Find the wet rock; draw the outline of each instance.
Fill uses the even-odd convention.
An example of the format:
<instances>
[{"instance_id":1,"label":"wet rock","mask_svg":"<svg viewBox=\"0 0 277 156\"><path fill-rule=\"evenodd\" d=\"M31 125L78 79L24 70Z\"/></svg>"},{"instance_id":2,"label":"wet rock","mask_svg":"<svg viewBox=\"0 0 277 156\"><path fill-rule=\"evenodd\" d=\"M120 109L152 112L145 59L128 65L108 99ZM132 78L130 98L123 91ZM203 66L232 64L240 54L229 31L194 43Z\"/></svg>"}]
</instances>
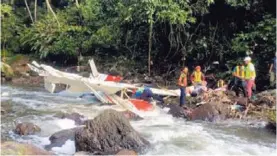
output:
<instances>
[{"instance_id":1,"label":"wet rock","mask_svg":"<svg viewBox=\"0 0 277 156\"><path fill-rule=\"evenodd\" d=\"M266 104L269 108L270 107L276 106L276 90L266 90L268 91L264 91L260 93L259 92L256 96L257 98L258 99L252 102L256 105Z\"/></svg>"},{"instance_id":2,"label":"wet rock","mask_svg":"<svg viewBox=\"0 0 277 156\"><path fill-rule=\"evenodd\" d=\"M230 110L228 106L228 105L221 104L215 103L207 103L199 106L192 110L189 118L191 119L189 120L201 120L214 121L220 119L225 119L229 116Z\"/></svg>"},{"instance_id":3,"label":"wet rock","mask_svg":"<svg viewBox=\"0 0 277 156\"><path fill-rule=\"evenodd\" d=\"M16 130L15 128L14 132L20 135L31 135L41 131L40 127L39 127L36 125L32 123L26 122L22 122L24 123L20 123L16 125Z\"/></svg>"},{"instance_id":4,"label":"wet rock","mask_svg":"<svg viewBox=\"0 0 277 156\"><path fill-rule=\"evenodd\" d=\"M192 111L190 116L190 120L204 120L213 121L215 117L217 117L219 114L215 107L213 106L215 105L207 104L203 104L205 105L201 105L193 110Z\"/></svg>"},{"instance_id":5,"label":"wet rock","mask_svg":"<svg viewBox=\"0 0 277 156\"><path fill-rule=\"evenodd\" d=\"M29 144L24 144L10 141L8 142L2 142L1 147L1 155L52 155L54 154L43 149L41 149L33 145Z\"/></svg>"},{"instance_id":6,"label":"wet rock","mask_svg":"<svg viewBox=\"0 0 277 156\"><path fill-rule=\"evenodd\" d=\"M137 120L141 120L144 118L142 118L136 114L130 111L125 111L123 112L122 112L125 117L130 120L139 121Z\"/></svg>"},{"instance_id":7,"label":"wet rock","mask_svg":"<svg viewBox=\"0 0 277 156\"><path fill-rule=\"evenodd\" d=\"M8 101L1 101L1 116L4 115L8 114L8 113L12 112L12 104L10 100L6 100Z\"/></svg>"},{"instance_id":8,"label":"wet rock","mask_svg":"<svg viewBox=\"0 0 277 156\"><path fill-rule=\"evenodd\" d=\"M265 127L266 129L276 134L276 122L268 122L266 126Z\"/></svg>"},{"instance_id":9,"label":"wet rock","mask_svg":"<svg viewBox=\"0 0 277 156\"><path fill-rule=\"evenodd\" d=\"M53 147L62 147L64 145L67 140L75 141L75 132L78 130L83 129L80 127L75 127L77 128L68 129L57 132L52 135L51 136L49 139L51 142L51 144L50 145L46 145L45 148L49 150Z\"/></svg>"},{"instance_id":10,"label":"wet rock","mask_svg":"<svg viewBox=\"0 0 277 156\"><path fill-rule=\"evenodd\" d=\"M132 150L128 150L124 149L122 150L121 150L117 153L115 154L118 155L139 155L134 151Z\"/></svg>"},{"instance_id":11,"label":"wet rock","mask_svg":"<svg viewBox=\"0 0 277 156\"><path fill-rule=\"evenodd\" d=\"M84 119L83 121L84 117L85 116L78 114L80 113L75 113L76 112L72 113L65 113L57 114L56 117L63 119L67 118L65 119L70 119L76 122L75 123L75 124L80 125L84 124Z\"/></svg>"},{"instance_id":12,"label":"wet rock","mask_svg":"<svg viewBox=\"0 0 277 156\"><path fill-rule=\"evenodd\" d=\"M186 118L187 116L187 115L184 110L183 108L176 104L170 104L166 107L168 107L171 109L167 112L170 114L174 117L181 118Z\"/></svg>"},{"instance_id":13,"label":"wet rock","mask_svg":"<svg viewBox=\"0 0 277 156\"><path fill-rule=\"evenodd\" d=\"M150 145L150 143L139 135L139 133L134 130L130 124L127 118L124 117L123 114L114 110L108 109L109 110L104 110L101 114L92 120L87 120L85 128L81 130L76 131L75 136L76 151L85 151L100 154L117 154L115 153L122 149L127 149L134 150L140 153L144 149Z\"/></svg>"}]
</instances>

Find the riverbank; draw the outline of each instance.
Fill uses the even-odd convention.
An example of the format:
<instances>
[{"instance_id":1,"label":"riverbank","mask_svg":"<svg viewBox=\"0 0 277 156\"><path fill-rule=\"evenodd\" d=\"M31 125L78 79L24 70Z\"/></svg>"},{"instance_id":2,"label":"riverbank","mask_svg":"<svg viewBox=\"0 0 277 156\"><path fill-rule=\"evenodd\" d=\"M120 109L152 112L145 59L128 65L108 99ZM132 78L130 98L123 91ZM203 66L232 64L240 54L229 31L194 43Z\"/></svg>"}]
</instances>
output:
<instances>
[{"instance_id":1,"label":"riverbank","mask_svg":"<svg viewBox=\"0 0 277 156\"><path fill-rule=\"evenodd\" d=\"M182 118L176 118L168 114L169 108L162 109L158 107L156 111L151 113L144 119L136 121L129 121L132 127L151 143L151 147L146 152L147 155L164 154L162 155L177 154L193 154L197 155L201 154L210 155L229 155L233 154L238 155L260 155L264 154L269 155L275 155L276 142L275 138L275 134L269 132L264 129L266 122L259 120L242 120L236 119L218 120L213 122L199 121L188 121ZM2 86L1 89L6 95L2 97L2 102L9 99L13 109L14 110L2 117L1 134L5 135L10 140L25 143L30 143L42 148L50 144L50 136L59 131L77 127L79 126L73 119L61 118L55 114L62 112L71 113L76 112L88 119L93 119L103 111L110 108L110 106L100 106L94 99L86 100L77 98L76 96L68 94L50 94L43 90L39 90L34 88L30 88L6 86ZM12 131L15 127L14 122L31 122L40 127L41 131L35 135L19 136ZM75 153L75 146L73 141L67 141L63 146L50 149L55 152L53 153L72 155Z\"/></svg>"}]
</instances>

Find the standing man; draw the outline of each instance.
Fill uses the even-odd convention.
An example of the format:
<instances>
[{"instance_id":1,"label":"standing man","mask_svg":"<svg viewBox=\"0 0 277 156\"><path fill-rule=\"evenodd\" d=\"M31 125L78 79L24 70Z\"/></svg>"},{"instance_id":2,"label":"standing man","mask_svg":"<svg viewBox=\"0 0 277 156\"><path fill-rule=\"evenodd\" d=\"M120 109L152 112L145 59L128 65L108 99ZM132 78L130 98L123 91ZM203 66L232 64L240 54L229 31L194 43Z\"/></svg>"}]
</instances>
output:
<instances>
[{"instance_id":1,"label":"standing man","mask_svg":"<svg viewBox=\"0 0 277 156\"><path fill-rule=\"evenodd\" d=\"M201 68L200 66L196 66L195 71L192 73L191 78L192 83L195 87L197 86L201 86L203 85L202 82L205 81L205 77L203 73L201 72Z\"/></svg>"},{"instance_id":2,"label":"standing man","mask_svg":"<svg viewBox=\"0 0 277 156\"><path fill-rule=\"evenodd\" d=\"M234 82L236 89L236 95L239 96L239 92L238 90L240 87L243 91L244 96L246 96L246 92L245 87L246 89L245 85L246 85L244 81L245 73L245 68L243 64L242 63L238 63L236 67L233 70L232 74L234 77Z\"/></svg>"},{"instance_id":3,"label":"standing man","mask_svg":"<svg viewBox=\"0 0 277 156\"><path fill-rule=\"evenodd\" d=\"M269 72L270 76L270 87L273 87L276 83L276 57L277 53L276 51L275 56L272 60L272 62L270 66Z\"/></svg>"},{"instance_id":4,"label":"standing man","mask_svg":"<svg viewBox=\"0 0 277 156\"><path fill-rule=\"evenodd\" d=\"M180 85L180 107L183 107L185 105L186 101L186 91L187 83L188 73L188 69L186 66L181 72L178 82L179 87Z\"/></svg>"},{"instance_id":5,"label":"standing man","mask_svg":"<svg viewBox=\"0 0 277 156\"><path fill-rule=\"evenodd\" d=\"M245 78L246 86L247 96L249 100L252 96L252 89L254 85L255 81L256 74L254 65L253 64L251 61L251 59L248 55L247 57L245 57L244 61L246 66L245 69Z\"/></svg>"}]
</instances>

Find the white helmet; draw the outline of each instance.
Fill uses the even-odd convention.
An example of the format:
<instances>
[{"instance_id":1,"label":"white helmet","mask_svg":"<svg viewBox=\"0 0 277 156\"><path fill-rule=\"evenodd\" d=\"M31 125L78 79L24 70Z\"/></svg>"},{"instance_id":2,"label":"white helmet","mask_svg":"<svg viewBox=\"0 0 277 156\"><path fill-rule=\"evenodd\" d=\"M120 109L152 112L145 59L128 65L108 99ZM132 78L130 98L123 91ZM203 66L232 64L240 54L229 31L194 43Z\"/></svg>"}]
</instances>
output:
<instances>
[{"instance_id":1,"label":"white helmet","mask_svg":"<svg viewBox=\"0 0 277 156\"><path fill-rule=\"evenodd\" d=\"M248 57L245 57L244 61L251 61L251 57L247 56Z\"/></svg>"}]
</instances>

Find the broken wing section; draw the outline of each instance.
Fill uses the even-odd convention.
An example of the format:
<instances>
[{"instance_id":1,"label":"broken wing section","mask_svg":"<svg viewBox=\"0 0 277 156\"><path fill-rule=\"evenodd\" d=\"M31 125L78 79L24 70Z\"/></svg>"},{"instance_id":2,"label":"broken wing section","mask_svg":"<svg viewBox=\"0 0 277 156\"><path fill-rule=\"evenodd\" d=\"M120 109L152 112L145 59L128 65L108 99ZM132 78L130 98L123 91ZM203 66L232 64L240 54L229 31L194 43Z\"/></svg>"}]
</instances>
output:
<instances>
[{"instance_id":1,"label":"broken wing section","mask_svg":"<svg viewBox=\"0 0 277 156\"><path fill-rule=\"evenodd\" d=\"M92 76L95 78L99 76L99 73L97 69L93 59L91 59L90 61L89 59L90 68L91 66Z\"/></svg>"}]
</instances>

